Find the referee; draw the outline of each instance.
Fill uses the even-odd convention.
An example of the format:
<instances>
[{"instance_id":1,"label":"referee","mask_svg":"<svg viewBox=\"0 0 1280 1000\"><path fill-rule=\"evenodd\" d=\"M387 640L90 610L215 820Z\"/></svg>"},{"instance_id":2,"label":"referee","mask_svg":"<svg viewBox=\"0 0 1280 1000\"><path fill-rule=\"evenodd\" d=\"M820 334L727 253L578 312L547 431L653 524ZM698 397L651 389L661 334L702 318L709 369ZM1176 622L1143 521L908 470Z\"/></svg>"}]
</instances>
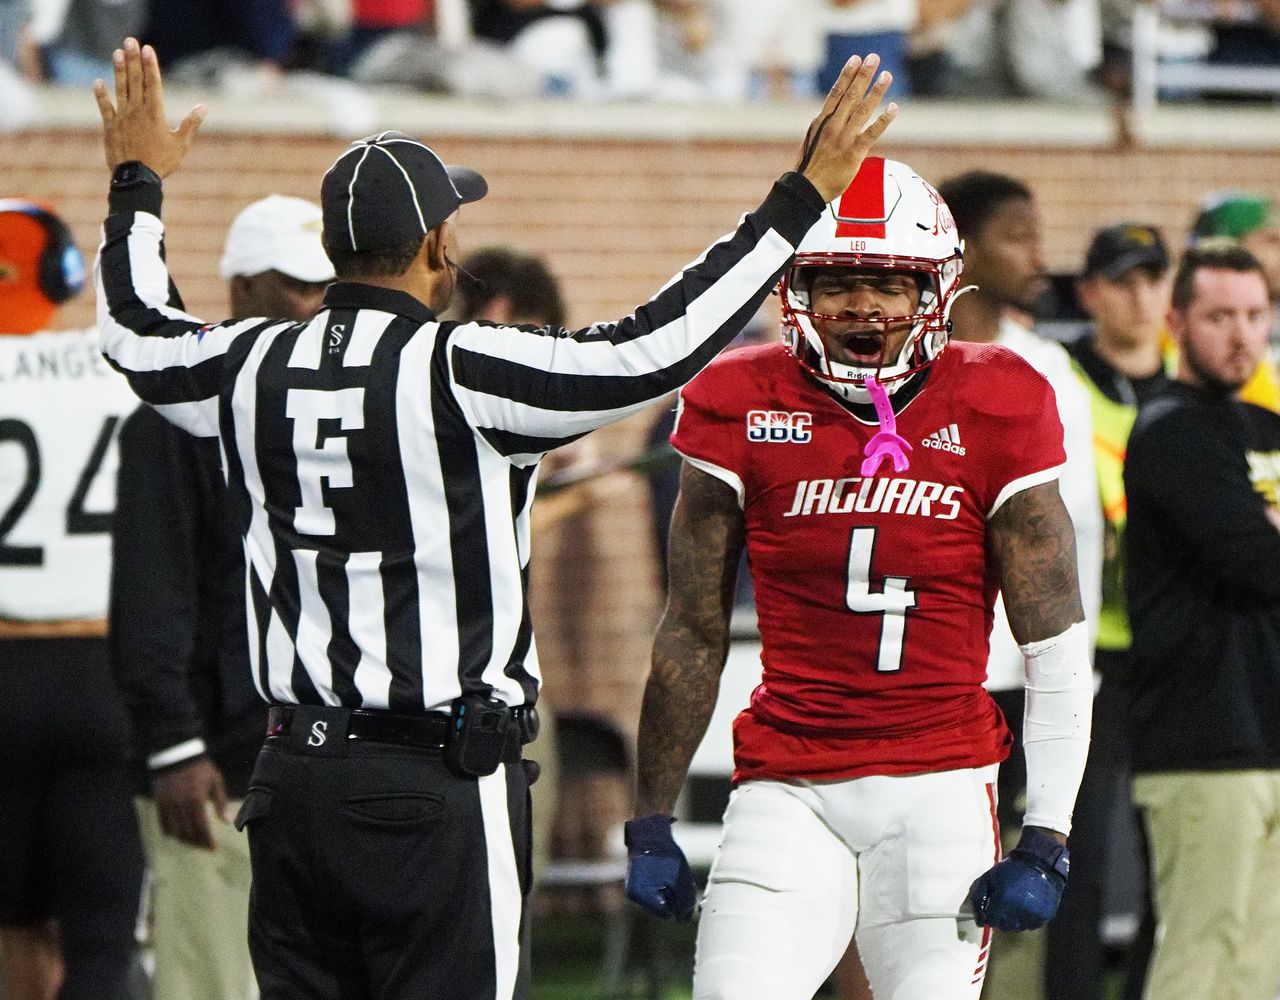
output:
<instances>
[{"instance_id":1,"label":"referee","mask_svg":"<svg viewBox=\"0 0 1280 1000\"><path fill-rule=\"evenodd\" d=\"M102 349L145 401L190 433L220 438L233 516L246 544L249 660L259 694L272 703L267 736L238 822L249 828L253 875L248 936L262 997L525 998L529 981L524 899L529 887L528 783L520 749L536 732L537 665L524 591L530 507L538 464L547 451L644 408L690 379L727 344L771 289L802 237L850 180L897 110L874 115L890 79L872 81L878 59L852 60L810 129L798 171L783 176L760 206L630 317L578 331L438 321L454 290L458 207L487 192L478 173L444 165L426 145L392 131L355 143L332 165L320 186L325 245L338 277L311 323L258 319L208 325L184 312L164 263L161 180L182 161L205 113L199 106L172 132L165 121L156 53L129 38L115 56L115 102L102 82L95 85L112 183L98 271Z\"/></svg>"}]
</instances>

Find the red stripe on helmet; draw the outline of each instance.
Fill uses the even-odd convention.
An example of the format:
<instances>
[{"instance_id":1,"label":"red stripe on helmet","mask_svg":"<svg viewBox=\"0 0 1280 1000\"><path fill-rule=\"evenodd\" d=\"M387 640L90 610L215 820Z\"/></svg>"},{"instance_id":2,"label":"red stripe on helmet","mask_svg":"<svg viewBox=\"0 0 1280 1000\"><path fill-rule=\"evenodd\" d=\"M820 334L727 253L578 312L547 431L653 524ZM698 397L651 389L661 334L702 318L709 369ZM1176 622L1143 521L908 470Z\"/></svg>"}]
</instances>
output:
<instances>
[{"instance_id":1,"label":"red stripe on helmet","mask_svg":"<svg viewBox=\"0 0 1280 1000\"><path fill-rule=\"evenodd\" d=\"M839 238L885 238L886 228L883 221L870 223L839 221L853 219L883 220L885 215L884 180L884 159L879 157L870 157L865 160L853 181L842 195L838 206L835 236Z\"/></svg>"}]
</instances>

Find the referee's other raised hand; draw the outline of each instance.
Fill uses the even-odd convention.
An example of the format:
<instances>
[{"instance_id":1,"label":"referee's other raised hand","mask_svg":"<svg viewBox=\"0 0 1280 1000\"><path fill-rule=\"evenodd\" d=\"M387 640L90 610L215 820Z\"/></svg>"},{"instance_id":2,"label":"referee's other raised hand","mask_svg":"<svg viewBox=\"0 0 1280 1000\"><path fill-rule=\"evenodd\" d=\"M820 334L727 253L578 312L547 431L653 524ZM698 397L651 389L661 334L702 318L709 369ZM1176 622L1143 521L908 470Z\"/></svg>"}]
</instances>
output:
<instances>
[{"instance_id":1,"label":"referee's other raised hand","mask_svg":"<svg viewBox=\"0 0 1280 1000\"><path fill-rule=\"evenodd\" d=\"M880 104L892 81L892 75L886 71L875 76L880 60L875 53L864 57L854 56L850 58L828 95L821 110L808 129L797 168L814 186L826 201L830 201L840 195L852 181L872 147L897 115L898 105L891 103L877 115Z\"/></svg>"},{"instance_id":2,"label":"referee's other raised hand","mask_svg":"<svg viewBox=\"0 0 1280 1000\"><path fill-rule=\"evenodd\" d=\"M156 53L150 45L142 46L132 36L113 55L115 99L113 103L106 84L101 80L95 81L93 89L103 123L104 150L108 167L112 170L123 162L140 161L162 178L177 168L186 155L207 113L207 108L201 103L190 110L176 129L170 129L164 111L162 78Z\"/></svg>"}]
</instances>

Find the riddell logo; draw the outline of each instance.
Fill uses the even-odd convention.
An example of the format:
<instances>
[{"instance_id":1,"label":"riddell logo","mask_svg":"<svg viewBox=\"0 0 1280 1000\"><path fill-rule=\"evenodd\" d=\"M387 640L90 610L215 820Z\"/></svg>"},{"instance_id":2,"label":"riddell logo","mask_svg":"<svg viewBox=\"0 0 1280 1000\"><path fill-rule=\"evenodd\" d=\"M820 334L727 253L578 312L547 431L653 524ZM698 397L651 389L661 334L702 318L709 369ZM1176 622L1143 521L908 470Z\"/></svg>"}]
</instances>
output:
<instances>
[{"instance_id":1,"label":"riddell logo","mask_svg":"<svg viewBox=\"0 0 1280 1000\"><path fill-rule=\"evenodd\" d=\"M960 436L957 424L953 423L948 426L934 432L923 439L921 443L924 447L933 449L946 451L963 456L966 452L960 441Z\"/></svg>"}]
</instances>

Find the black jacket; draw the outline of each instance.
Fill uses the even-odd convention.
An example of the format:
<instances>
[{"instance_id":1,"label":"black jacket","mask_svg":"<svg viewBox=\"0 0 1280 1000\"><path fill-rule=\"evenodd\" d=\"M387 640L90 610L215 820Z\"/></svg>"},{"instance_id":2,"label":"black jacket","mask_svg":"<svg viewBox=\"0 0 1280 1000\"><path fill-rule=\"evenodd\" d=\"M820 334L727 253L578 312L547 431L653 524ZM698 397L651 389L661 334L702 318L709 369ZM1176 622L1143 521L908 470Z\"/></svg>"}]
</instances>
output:
<instances>
[{"instance_id":1,"label":"black jacket","mask_svg":"<svg viewBox=\"0 0 1280 1000\"><path fill-rule=\"evenodd\" d=\"M1129 718L1134 772L1269 768L1280 768L1280 533L1265 513L1280 506L1280 416L1261 408L1175 382L1142 410L1129 442L1125 473L1128 513L1126 540L1127 597L1133 631L1134 692Z\"/></svg>"},{"instance_id":2,"label":"black jacket","mask_svg":"<svg viewBox=\"0 0 1280 1000\"><path fill-rule=\"evenodd\" d=\"M192 438L143 405L122 426L113 537L110 644L114 671L131 715L140 763L196 739L204 741L207 753L222 770L232 797L242 797L265 732L267 707L254 688L246 645L243 556L237 531L228 516L216 440ZM197 752L177 762L188 763L201 755Z\"/></svg>"}]
</instances>

